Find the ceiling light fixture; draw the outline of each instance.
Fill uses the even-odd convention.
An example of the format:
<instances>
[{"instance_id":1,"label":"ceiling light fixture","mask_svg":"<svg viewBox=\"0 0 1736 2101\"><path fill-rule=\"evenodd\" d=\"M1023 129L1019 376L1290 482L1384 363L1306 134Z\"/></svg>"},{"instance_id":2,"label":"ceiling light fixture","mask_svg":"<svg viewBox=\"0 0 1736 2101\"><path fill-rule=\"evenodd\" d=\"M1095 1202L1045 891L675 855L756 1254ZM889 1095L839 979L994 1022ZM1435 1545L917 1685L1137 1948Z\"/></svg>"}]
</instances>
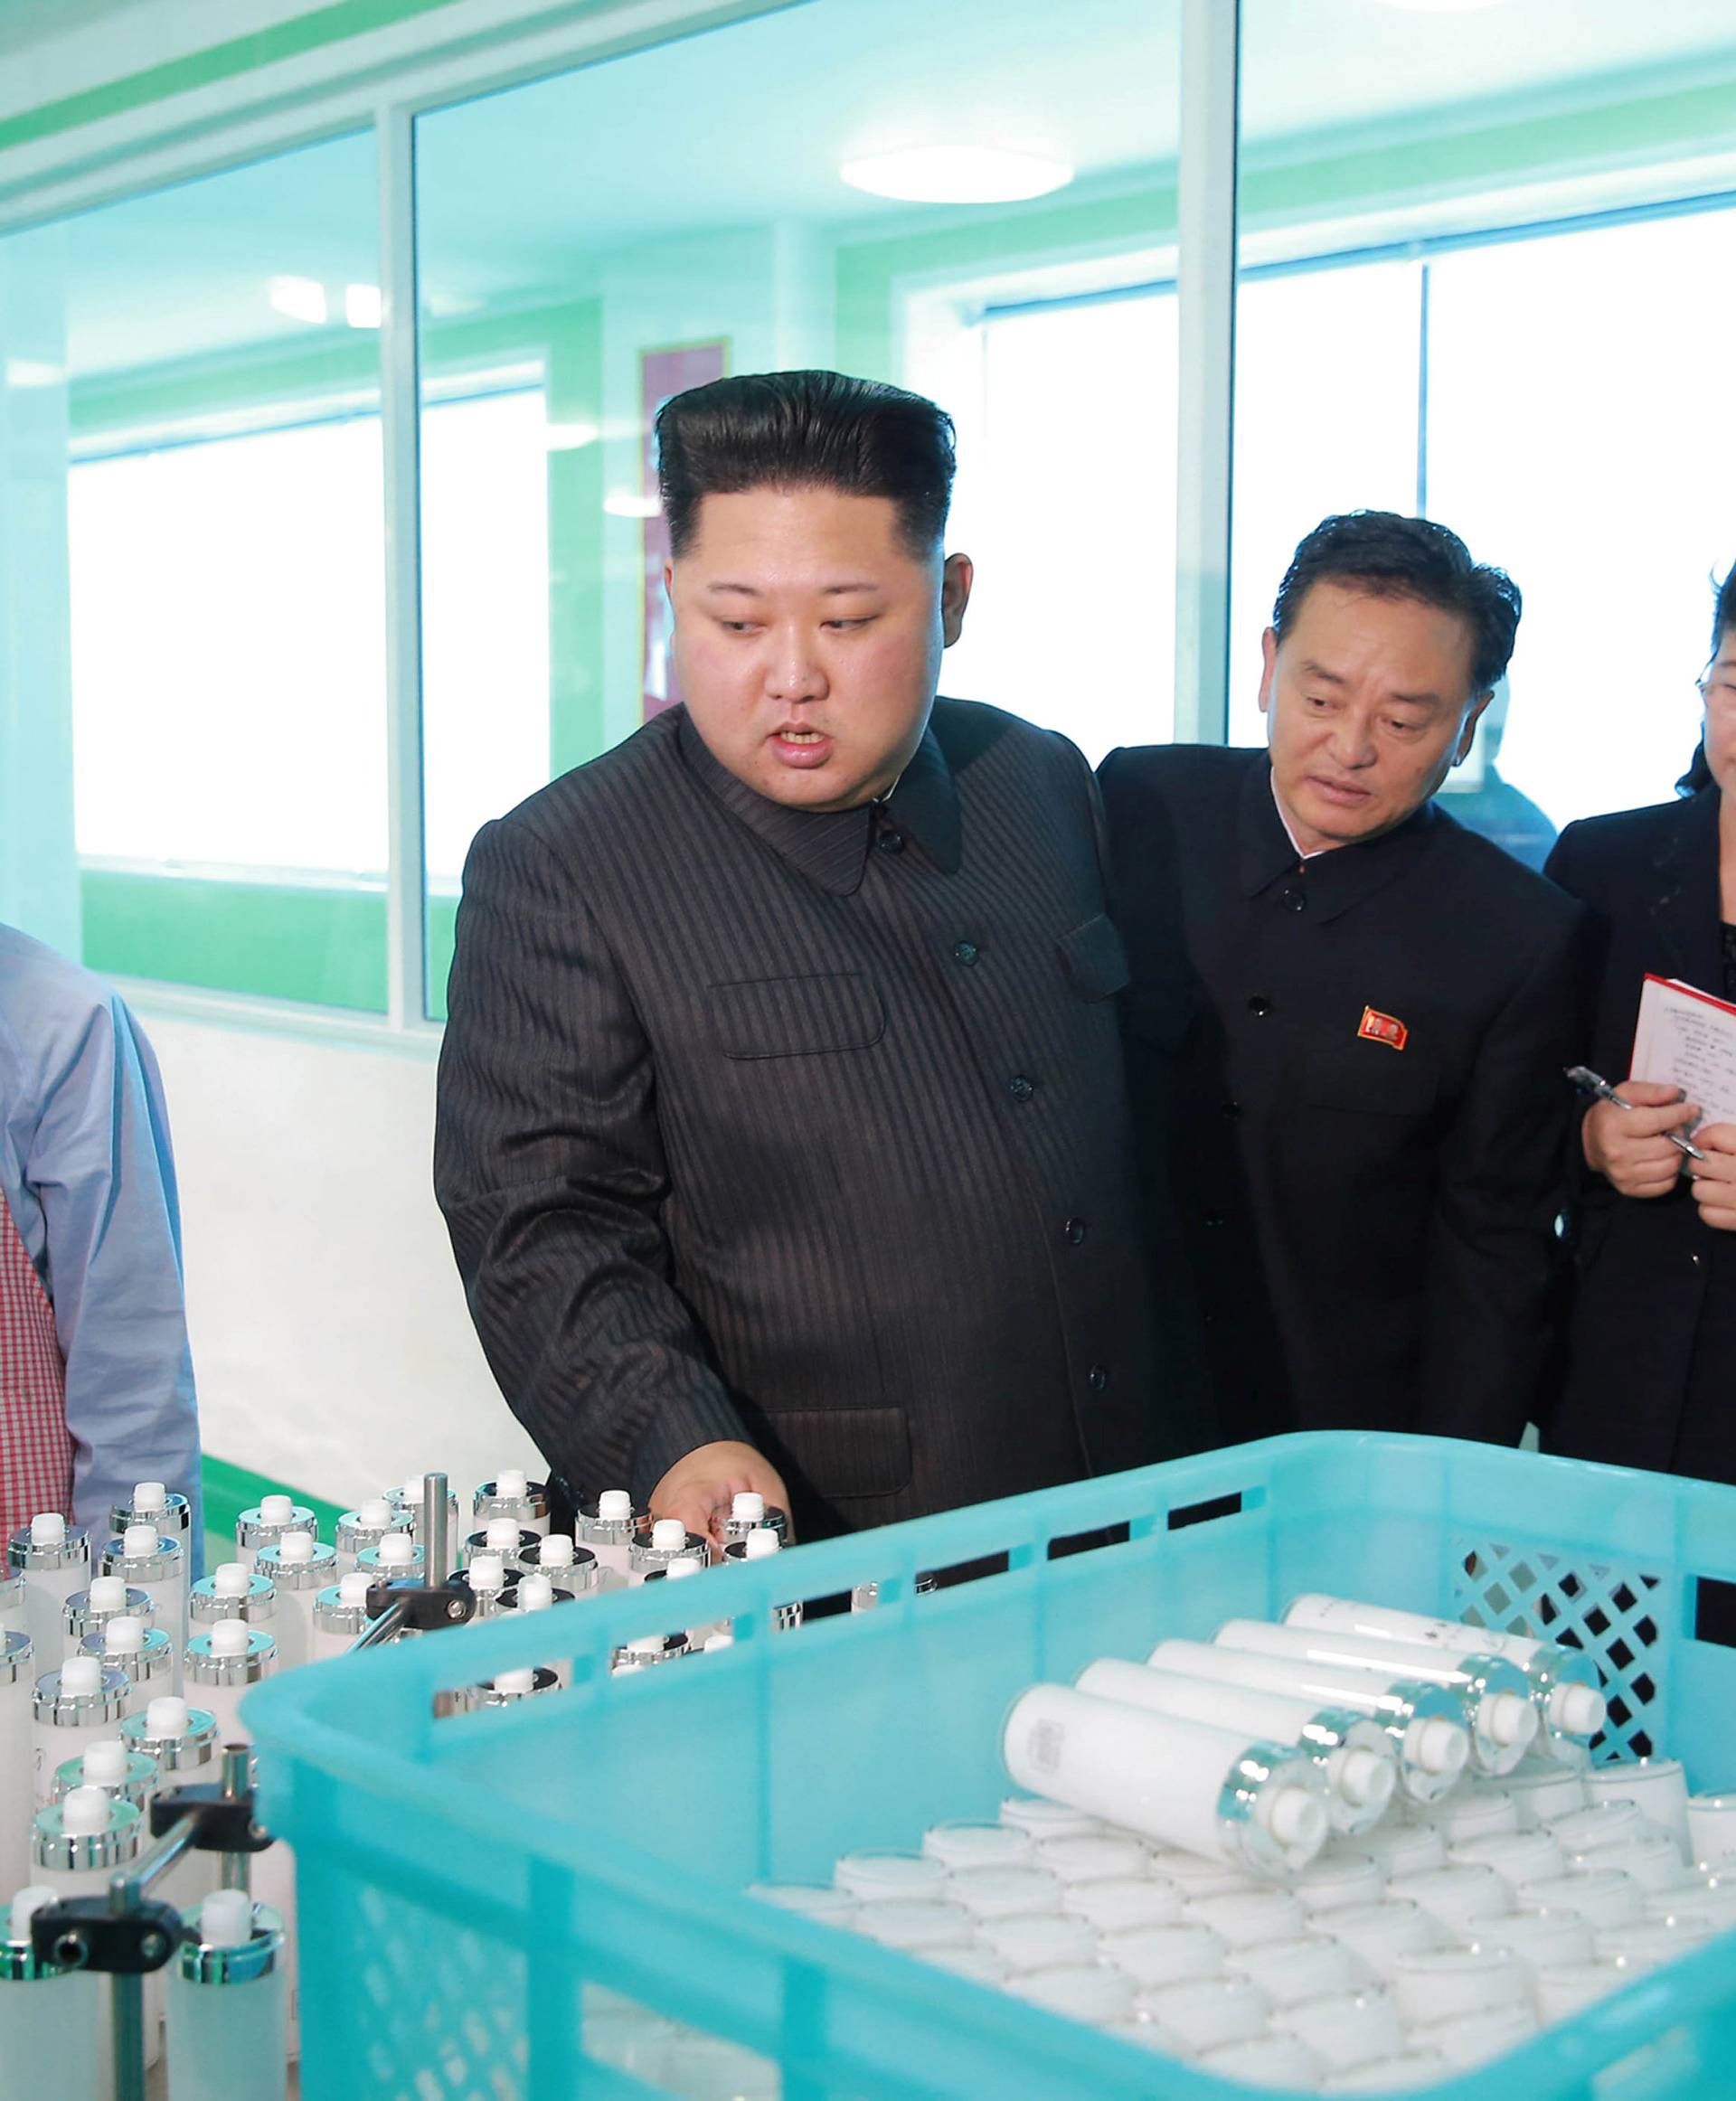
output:
<instances>
[{"instance_id":1,"label":"ceiling light fixture","mask_svg":"<svg viewBox=\"0 0 1736 2101\"><path fill-rule=\"evenodd\" d=\"M318 281L300 277L280 276L268 279L268 301L273 309L289 318L317 325L325 325L328 316L327 298L324 287Z\"/></svg>"},{"instance_id":2,"label":"ceiling light fixture","mask_svg":"<svg viewBox=\"0 0 1736 2101\"><path fill-rule=\"evenodd\" d=\"M350 284L345 287L344 313L347 325L354 329L377 329L382 325L382 304L381 287L368 284Z\"/></svg>"},{"instance_id":3,"label":"ceiling light fixture","mask_svg":"<svg viewBox=\"0 0 1736 2101\"><path fill-rule=\"evenodd\" d=\"M848 161L838 170L844 183L873 195L906 202L967 204L1024 201L1048 194L1073 180L1072 166L1047 156L993 148L962 146L940 146L897 150Z\"/></svg>"},{"instance_id":4,"label":"ceiling light fixture","mask_svg":"<svg viewBox=\"0 0 1736 2101\"><path fill-rule=\"evenodd\" d=\"M560 451L582 448L597 442L602 433L595 423L576 421L548 421L544 427L544 448L549 451Z\"/></svg>"}]
</instances>

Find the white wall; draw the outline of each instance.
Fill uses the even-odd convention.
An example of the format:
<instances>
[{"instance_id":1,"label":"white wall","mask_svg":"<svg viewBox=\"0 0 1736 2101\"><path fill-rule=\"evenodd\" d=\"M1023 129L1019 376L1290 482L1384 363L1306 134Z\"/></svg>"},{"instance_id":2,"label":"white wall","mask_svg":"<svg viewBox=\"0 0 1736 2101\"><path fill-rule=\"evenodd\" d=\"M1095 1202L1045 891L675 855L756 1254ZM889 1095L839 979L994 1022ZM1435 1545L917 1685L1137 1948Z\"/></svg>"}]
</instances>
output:
<instances>
[{"instance_id":1,"label":"white wall","mask_svg":"<svg viewBox=\"0 0 1736 2101\"><path fill-rule=\"evenodd\" d=\"M151 1013L139 1015L164 1069L182 1194L190 1327L206 1451L344 1504L428 1467L446 1468L461 1494L506 1464L537 1465L533 1448L493 1383L475 1336L429 1182L435 1071L432 1060L295 1040Z\"/></svg>"}]
</instances>

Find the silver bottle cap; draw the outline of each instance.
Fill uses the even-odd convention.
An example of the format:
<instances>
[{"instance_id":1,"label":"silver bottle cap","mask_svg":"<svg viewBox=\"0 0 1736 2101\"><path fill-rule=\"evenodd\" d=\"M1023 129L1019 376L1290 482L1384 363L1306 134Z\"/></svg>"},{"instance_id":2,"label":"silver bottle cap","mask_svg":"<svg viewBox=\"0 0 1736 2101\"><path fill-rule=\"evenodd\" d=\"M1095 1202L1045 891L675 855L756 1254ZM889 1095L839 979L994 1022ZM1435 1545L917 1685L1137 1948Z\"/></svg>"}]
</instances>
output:
<instances>
[{"instance_id":1,"label":"silver bottle cap","mask_svg":"<svg viewBox=\"0 0 1736 2101\"><path fill-rule=\"evenodd\" d=\"M158 1532L152 1552L128 1552L127 1534L109 1539L102 1550L102 1573L119 1577L133 1587L167 1581L184 1562L184 1550L179 1540Z\"/></svg>"},{"instance_id":2,"label":"silver bottle cap","mask_svg":"<svg viewBox=\"0 0 1736 2101\"><path fill-rule=\"evenodd\" d=\"M387 1490L385 1500L396 1510L405 1512L410 1520L410 1529L420 1537L422 1520L423 1492L419 1484L412 1496L407 1484L403 1487ZM458 1498L456 1491L448 1490L448 1531L456 1534L458 1511Z\"/></svg>"},{"instance_id":3,"label":"silver bottle cap","mask_svg":"<svg viewBox=\"0 0 1736 2101\"><path fill-rule=\"evenodd\" d=\"M525 1481L521 1490L516 1483L511 1483L504 1489L499 1482L486 1482L476 1488L473 1497L473 1522L479 1527L495 1517L511 1517L526 1525L533 1519L548 1520L549 1503L547 1484Z\"/></svg>"},{"instance_id":4,"label":"silver bottle cap","mask_svg":"<svg viewBox=\"0 0 1736 2101\"><path fill-rule=\"evenodd\" d=\"M85 1635L78 1652L126 1672L135 1691L147 1694L164 1690L174 1674L175 1645L169 1635L157 1628L145 1628L141 1648L135 1651L110 1651L107 1645L107 1628Z\"/></svg>"},{"instance_id":5,"label":"silver bottle cap","mask_svg":"<svg viewBox=\"0 0 1736 2101\"><path fill-rule=\"evenodd\" d=\"M283 1558L281 1540L277 1544L261 1550L255 1563L255 1573L264 1576L280 1591L298 1592L321 1590L332 1584L338 1573L336 1548L315 1540L312 1556L307 1559L287 1559Z\"/></svg>"},{"instance_id":6,"label":"silver bottle cap","mask_svg":"<svg viewBox=\"0 0 1736 2101\"><path fill-rule=\"evenodd\" d=\"M28 1575L71 1568L89 1568L92 1558L91 1537L87 1528L67 1525L59 1540L35 1541L31 1525L21 1528L12 1533L8 1547L8 1565L12 1570Z\"/></svg>"},{"instance_id":7,"label":"silver bottle cap","mask_svg":"<svg viewBox=\"0 0 1736 2101\"><path fill-rule=\"evenodd\" d=\"M290 1503L287 1516L273 1503L271 1516L267 1516L265 1503L242 1511L237 1523L236 1537L238 1550L258 1550L266 1546L275 1544L284 1532L295 1530L316 1531L316 1514L310 1507Z\"/></svg>"},{"instance_id":8,"label":"silver bottle cap","mask_svg":"<svg viewBox=\"0 0 1736 2101\"><path fill-rule=\"evenodd\" d=\"M476 1706L482 1709L504 1707L556 1690L559 1684L557 1673L551 1668L538 1667L533 1671L503 1672L495 1680L485 1682L476 1689Z\"/></svg>"},{"instance_id":9,"label":"silver bottle cap","mask_svg":"<svg viewBox=\"0 0 1736 2101\"><path fill-rule=\"evenodd\" d=\"M410 1559L403 1562L382 1560L382 1547L368 1548L357 1555L356 1571L366 1573L374 1583L409 1579L420 1581L425 1558L425 1550L420 1543L414 1543Z\"/></svg>"},{"instance_id":10,"label":"silver bottle cap","mask_svg":"<svg viewBox=\"0 0 1736 2101\"><path fill-rule=\"evenodd\" d=\"M108 1815L103 1829L92 1832L66 1829L72 1796L38 1811L33 1827L32 1854L35 1867L45 1871L67 1873L111 1870L129 1862L138 1853L142 1826L141 1811L130 1802L105 1797Z\"/></svg>"},{"instance_id":11,"label":"silver bottle cap","mask_svg":"<svg viewBox=\"0 0 1736 2101\"><path fill-rule=\"evenodd\" d=\"M364 1599L347 1603L343 1596L341 1584L331 1584L317 1593L314 1602L312 1617L315 1629L335 1638L354 1639L371 1624Z\"/></svg>"},{"instance_id":12,"label":"silver bottle cap","mask_svg":"<svg viewBox=\"0 0 1736 2101\"><path fill-rule=\"evenodd\" d=\"M83 1754L69 1758L55 1769L52 1799L60 1803L76 1787L87 1785L99 1786L106 1795L128 1802L143 1813L158 1785L159 1766L155 1757L125 1745L126 1754L123 1774L115 1780L93 1779L87 1776Z\"/></svg>"},{"instance_id":13,"label":"silver bottle cap","mask_svg":"<svg viewBox=\"0 0 1736 2101\"><path fill-rule=\"evenodd\" d=\"M661 1636L637 1637L617 1649L611 1654L611 1671L630 1671L671 1662L688 1653L691 1648L686 1634L682 1632Z\"/></svg>"},{"instance_id":14,"label":"silver bottle cap","mask_svg":"<svg viewBox=\"0 0 1736 2101\"><path fill-rule=\"evenodd\" d=\"M387 1520L380 1524L365 1522L360 1511L346 1512L340 1516L334 1534L337 1555L353 1562L363 1550L375 1545L391 1531L413 1531L414 1518L408 1506L389 1504Z\"/></svg>"},{"instance_id":15,"label":"silver bottle cap","mask_svg":"<svg viewBox=\"0 0 1736 2101\"><path fill-rule=\"evenodd\" d=\"M744 1541L750 1531L762 1527L771 1530L777 1534L781 1548L788 1546L788 1521L787 1512L776 1506L767 1505L760 1499L760 1514L755 1515L749 1512L739 1517L733 1512L722 1522L722 1533L725 1542Z\"/></svg>"},{"instance_id":16,"label":"silver bottle cap","mask_svg":"<svg viewBox=\"0 0 1736 2101\"><path fill-rule=\"evenodd\" d=\"M123 1585L124 1603L107 1606L91 1605L89 1588L70 1594L65 1606L65 1631L69 1645L76 1649L89 1633L100 1631L112 1619L123 1616L137 1617L148 1626L154 1623L156 1600L150 1591L129 1585Z\"/></svg>"},{"instance_id":17,"label":"silver bottle cap","mask_svg":"<svg viewBox=\"0 0 1736 2101\"><path fill-rule=\"evenodd\" d=\"M615 1546L628 1545L642 1535L646 1522L632 1507L630 1500L622 1491L613 1491L581 1507L578 1514L579 1538L587 1544Z\"/></svg>"},{"instance_id":18,"label":"silver bottle cap","mask_svg":"<svg viewBox=\"0 0 1736 2101\"><path fill-rule=\"evenodd\" d=\"M521 1526L517 1532L515 1542L510 1547L489 1544L488 1527L485 1526L467 1535L459 1550L459 1568L467 1568L477 1555L495 1554L510 1566L524 1566L525 1555L541 1543L541 1535Z\"/></svg>"},{"instance_id":19,"label":"silver bottle cap","mask_svg":"<svg viewBox=\"0 0 1736 2101\"><path fill-rule=\"evenodd\" d=\"M277 1967L286 1937L281 1916L272 1907L256 1902L251 1905L251 1936L239 1945L212 1944L203 1939L208 1898L188 1919L188 1928L196 1936L183 1942L176 1959L182 1979L189 1983L218 1985L247 1982L271 1974ZM221 1892L219 1902L233 1901L230 1892Z\"/></svg>"},{"instance_id":20,"label":"silver bottle cap","mask_svg":"<svg viewBox=\"0 0 1736 2101\"><path fill-rule=\"evenodd\" d=\"M189 1499L182 1493L167 1492L162 1484L137 1484L133 1501L116 1504L110 1511L110 1532L117 1536L124 1533L130 1524L151 1523L161 1533L185 1542L192 1531L192 1512ZM147 1487L162 1491L160 1500L155 1494L140 1502L139 1490Z\"/></svg>"},{"instance_id":21,"label":"silver bottle cap","mask_svg":"<svg viewBox=\"0 0 1736 2101\"><path fill-rule=\"evenodd\" d=\"M650 1534L635 1541L630 1550L629 1566L633 1572L643 1575L654 1569L665 1569L674 1560L688 1557L697 1558L703 1566L710 1563L710 1550L706 1540L684 1530L678 1545L672 1537L667 1546L656 1544L657 1526L654 1526ZM659 1525L665 1522L673 1525L677 1521L658 1521Z\"/></svg>"},{"instance_id":22,"label":"silver bottle cap","mask_svg":"<svg viewBox=\"0 0 1736 2101\"><path fill-rule=\"evenodd\" d=\"M217 1752L218 1724L212 1711L181 1702L185 1710L185 1729L168 1731L158 1727L150 1710L158 1704L154 1700L146 1710L127 1718L120 1725L119 1735L129 1749L137 1749L154 1757L162 1775L193 1773L212 1763Z\"/></svg>"},{"instance_id":23,"label":"silver bottle cap","mask_svg":"<svg viewBox=\"0 0 1736 2101\"><path fill-rule=\"evenodd\" d=\"M555 1558L544 1560L549 1541L539 1536L533 1548L527 1548L521 1558L521 1566L526 1573L546 1574L550 1580L580 1594L596 1587L600 1568L591 1549L575 1543L565 1535L556 1535L561 1540Z\"/></svg>"},{"instance_id":24,"label":"silver bottle cap","mask_svg":"<svg viewBox=\"0 0 1736 2101\"><path fill-rule=\"evenodd\" d=\"M191 1586L188 1596L189 1626L204 1629L222 1619L239 1618L249 1624L274 1627L278 1617L276 1588L269 1577L256 1570L249 1572L247 1589L241 1593L219 1591L215 1574L204 1577Z\"/></svg>"},{"instance_id":25,"label":"silver bottle cap","mask_svg":"<svg viewBox=\"0 0 1736 2101\"><path fill-rule=\"evenodd\" d=\"M80 1691L77 1685L90 1681L90 1672L79 1672L71 1691L63 1685L67 1671L94 1660L81 1654L59 1669L38 1677L33 1701L33 1719L36 1725L48 1728L74 1728L118 1727L131 1690L127 1674L119 1668L99 1661L93 1690Z\"/></svg>"},{"instance_id":26,"label":"silver bottle cap","mask_svg":"<svg viewBox=\"0 0 1736 2101\"><path fill-rule=\"evenodd\" d=\"M0 1939L0 1982L24 1983L53 1980L71 1974L70 1966L52 1961L39 1962L34 1955L32 1944L28 1941Z\"/></svg>"},{"instance_id":27,"label":"silver bottle cap","mask_svg":"<svg viewBox=\"0 0 1736 2101\"><path fill-rule=\"evenodd\" d=\"M23 1677L29 1682L34 1659L33 1644L30 1635L22 1632L7 1630L0 1645L0 1685L11 1685Z\"/></svg>"},{"instance_id":28,"label":"silver bottle cap","mask_svg":"<svg viewBox=\"0 0 1736 2101\"><path fill-rule=\"evenodd\" d=\"M231 1654L212 1653L213 1629L190 1637L183 1663L186 1683L204 1687L247 1687L260 1682L275 1663L278 1645L273 1635L260 1628L247 1627L247 1650Z\"/></svg>"}]
</instances>

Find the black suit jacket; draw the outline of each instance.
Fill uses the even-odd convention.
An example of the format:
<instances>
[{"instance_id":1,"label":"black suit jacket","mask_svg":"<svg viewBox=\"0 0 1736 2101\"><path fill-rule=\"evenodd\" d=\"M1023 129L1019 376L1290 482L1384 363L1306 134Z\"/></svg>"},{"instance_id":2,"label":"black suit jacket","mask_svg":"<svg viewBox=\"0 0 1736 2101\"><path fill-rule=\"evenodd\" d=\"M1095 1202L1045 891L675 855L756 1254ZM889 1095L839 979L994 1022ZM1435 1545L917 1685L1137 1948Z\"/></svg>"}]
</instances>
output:
<instances>
[{"instance_id":1,"label":"black suit jacket","mask_svg":"<svg viewBox=\"0 0 1736 2101\"><path fill-rule=\"evenodd\" d=\"M1380 841L1333 850L1300 864L1272 798L1268 755L1259 749L1157 749L1115 752L1101 769L1122 927L1130 955L1129 1074L1146 1181L1174 1192L1186 1258L1196 1277L1229 1437L1287 1427L1392 1428L1516 1441L1535 1403L1557 1317L1561 1264L1555 1231L1571 1097L1561 1074L1578 1041L1588 966L1580 908L1431 803ZM1384 1017L1407 1032L1402 1049L1369 1036Z\"/></svg>"},{"instance_id":2,"label":"black suit jacket","mask_svg":"<svg viewBox=\"0 0 1736 2101\"><path fill-rule=\"evenodd\" d=\"M1565 1383L1543 1430L1546 1446L1576 1456L1736 1480L1736 1333L1724 1310L1736 1292L1736 1237L1704 1225L1684 1179L1669 1196L1642 1201L1623 1198L1579 1157L1571 1225L1578 1278ZM1648 973L1681 979L1713 994L1723 994L1719 867L1720 794L1714 787L1687 800L1582 821L1564 831L1548 863L1552 878L1594 909L1604 956L1594 1024L1578 1055L1613 1082L1628 1076L1643 978ZM1724 1395L1723 1408L1685 1419L1691 1384ZM1715 1336L1719 1365L1708 1366L1703 1352Z\"/></svg>"},{"instance_id":3,"label":"black suit jacket","mask_svg":"<svg viewBox=\"0 0 1736 2101\"><path fill-rule=\"evenodd\" d=\"M435 1182L479 1334L501 1387L557 1472L580 1493L628 1484L641 1503L671 1463L703 1442L745 1437L785 1470L806 1535L901 1518L1163 1456L1151 1373L1115 999L1127 976L1123 948L1105 912L1099 816L1090 768L1067 741L986 706L938 701L926 740L885 809L810 815L763 800L720 766L677 709L480 833L467 867L439 1088Z\"/></svg>"}]
</instances>

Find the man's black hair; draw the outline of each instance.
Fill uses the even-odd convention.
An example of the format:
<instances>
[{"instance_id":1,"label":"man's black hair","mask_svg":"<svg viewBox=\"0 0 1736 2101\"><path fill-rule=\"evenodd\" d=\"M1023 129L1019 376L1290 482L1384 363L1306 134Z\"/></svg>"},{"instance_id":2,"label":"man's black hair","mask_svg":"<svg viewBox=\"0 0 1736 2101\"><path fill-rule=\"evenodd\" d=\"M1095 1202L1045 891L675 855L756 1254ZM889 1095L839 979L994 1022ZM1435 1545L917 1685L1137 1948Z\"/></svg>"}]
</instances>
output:
<instances>
[{"instance_id":1,"label":"man's black hair","mask_svg":"<svg viewBox=\"0 0 1736 2101\"><path fill-rule=\"evenodd\" d=\"M1736 563L1715 588L1714 618L1708 662L1715 661L1728 636L1736 631ZM1691 796L1712 786L1713 777L1707 758L1703 736L1688 771L1675 783L1678 794Z\"/></svg>"},{"instance_id":2,"label":"man's black hair","mask_svg":"<svg viewBox=\"0 0 1736 2101\"><path fill-rule=\"evenodd\" d=\"M1429 520L1386 512L1363 511L1328 517L1299 543L1278 594L1271 624L1281 643L1313 584L1324 580L1344 584L1380 597L1408 598L1460 617L1469 625L1474 641L1470 689L1477 696L1491 692L1510 661L1522 607L1521 591L1502 570L1475 563L1463 542L1448 529Z\"/></svg>"},{"instance_id":3,"label":"man's black hair","mask_svg":"<svg viewBox=\"0 0 1736 2101\"><path fill-rule=\"evenodd\" d=\"M656 416L660 490L673 553L678 557L692 545L703 497L760 488L828 488L848 495L887 498L896 505L901 535L912 555L925 560L937 551L944 532L956 466L952 419L931 400L904 390L827 371L798 371L730 377L675 395Z\"/></svg>"}]
</instances>

